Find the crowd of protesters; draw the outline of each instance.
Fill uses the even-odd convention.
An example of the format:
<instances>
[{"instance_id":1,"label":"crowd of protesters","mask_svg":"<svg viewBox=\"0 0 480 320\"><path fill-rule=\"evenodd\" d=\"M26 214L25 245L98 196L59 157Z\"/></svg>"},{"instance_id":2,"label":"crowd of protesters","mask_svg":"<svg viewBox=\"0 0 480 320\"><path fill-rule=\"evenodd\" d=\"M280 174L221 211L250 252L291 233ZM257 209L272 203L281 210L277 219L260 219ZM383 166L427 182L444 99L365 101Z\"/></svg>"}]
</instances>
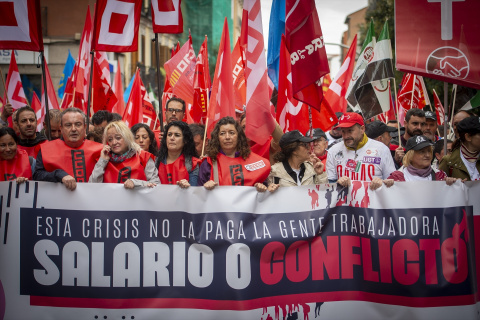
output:
<instances>
[{"instance_id":1,"label":"crowd of protesters","mask_svg":"<svg viewBox=\"0 0 480 320\"><path fill-rule=\"evenodd\" d=\"M406 114L404 128L398 128L398 122L365 121L360 113L350 112L338 115L338 122L328 133L316 128L304 134L296 130L283 134L278 125L264 146L249 140L244 131L246 119L244 115L237 119L226 117L218 120L207 141L204 125L183 123L186 110L185 101L174 97L166 103L164 131L155 133L148 125L139 123L130 128L121 121L121 116L104 111L97 112L89 120L80 109L49 110L49 123L42 132L37 132L37 115L28 105L15 111L7 103L0 120L0 181L16 180L18 184L28 180L60 182L69 190L75 190L78 182L103 183L122 183L126 189L153 187L159 184L175 184L182 188L198 186L211 190L218 186L238 185L255 187L258 192L273 192L280 187L335 183L347 188L354 180L369 181L372 191L384 185L391 187L395 181L445 181L448 186L458 180L467 181L480 180L480 119L467 111L460 111L453 117L452 140L438 136L437 120L434 112L411 108ZM46 137L45 130L49 130L50 142ZM447 154L443 151L446 142ZM7 126L11 116L11 127Z\"/></svg>"}]
</instances>

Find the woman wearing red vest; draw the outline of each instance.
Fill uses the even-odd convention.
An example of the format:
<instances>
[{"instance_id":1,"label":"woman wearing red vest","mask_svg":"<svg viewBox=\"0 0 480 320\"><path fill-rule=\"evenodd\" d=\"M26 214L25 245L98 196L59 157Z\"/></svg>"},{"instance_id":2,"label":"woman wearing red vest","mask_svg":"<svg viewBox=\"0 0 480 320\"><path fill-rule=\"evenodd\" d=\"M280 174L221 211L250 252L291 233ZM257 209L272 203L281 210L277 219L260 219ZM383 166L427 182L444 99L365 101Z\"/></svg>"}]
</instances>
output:
<instances>
[{"instance_id":1,"label":"woman wearing red vest","mask_svg":"<svg viewBox=\"0 0 480 320\"><path fill-rule=\"evenodd\" d=\"M190 186L197 186L197 182L199 169L199 160L196 156L195 145L192 133L187 123L180 121L173 121L165 126L165 130L166 134L164 134L160 144L160 150L156 162L156 166L158 170L160 180L162 184L176 184L183 188L187 188Z\"/></svg>"},{"instance_id":2,"label":"woman wearing red vest","mask_svg":"<svg viewBox=\"0 0 480 320\"><path fill-rule=\"evenodd\" d=\"M32 173L35 166L33 157L31 160L30 158L25 150L21 150L16 147L19 139L12 128L4 127L0 129L0 181L5 181L16 180L17 183L22 183L32 178Z\"/></svg>"},{"instance_id":3,"label":"woman wearing red vest","mask_svg":"<svg viewBox=\"0 0 480 320\"><path fill-rule=\"evenodd\" d=\"M211 134L211 139L209 142L207 150L208 157L204 160L200 168L199 179L199 185L203 185L207 190L211 190L218 185L228 185L255 186L259 192L263 192L267 189L264 184L270 172L270 162L266 159L252 152L251 151L244 132L241 126L231 117L224 117L217 122Z\"/></svg>"},{"instance_id":4,"label":"woman wearing red vest","mask_svg":"<svg viewBox=\"0 0 480 320\"><path fill-rule=\"evenodd\" d=\"M99 159L90 177L89 182L98 183L123 183L126 189L132 189L136 187L153 187L160 182L158 178L158 173L153 160L153 155L148 152L141 150L140 146L135 142L132 133L125 123L118 121L109 123L105 128L103 140L104 146Z\"/></svg>"}]
</instances>

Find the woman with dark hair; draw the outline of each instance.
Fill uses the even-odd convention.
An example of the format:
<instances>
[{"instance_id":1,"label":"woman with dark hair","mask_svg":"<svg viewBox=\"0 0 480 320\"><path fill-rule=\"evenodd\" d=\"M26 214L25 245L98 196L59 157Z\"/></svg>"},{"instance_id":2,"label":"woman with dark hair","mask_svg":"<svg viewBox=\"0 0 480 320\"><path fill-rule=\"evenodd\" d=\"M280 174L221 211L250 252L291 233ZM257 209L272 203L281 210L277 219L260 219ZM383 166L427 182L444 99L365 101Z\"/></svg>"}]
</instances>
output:
<instances>
[{"instance_id":1,"label":"woman with dark hair","mask_svg":"<svg viewBox=\"0 0 480 320\"><path fill-rule=\"evenodd\" d=\"M266 159L252 152L251 151L243 130L239 123L231 117L224 117L217 122L211 134L211 138L208 145L207 151L208 157L202 162L199 175L199 185L203 185L207 190L211 190L218 185L230 185L255 186L259 192L264 192L267 188L263 183L267 178L270 171L270 162Z\"/></svg>"},{"instance_id":2,"label":"woman with dark hair","mask_svg":"<svg viewBox=\"0 0 480 320\"><path fill-rule=\"evenodd\" d=\"M445 171L449 177L459 178L465 181L469 181L480 180L480 118L477 116L471 116L460 121L456 127L459 137L454 143L452 147L452 153L443 157L441 163L440 161L439 169Z\"/></svg>"},{"instance_id":3,"label":"woman with dark hair","mask_svg":"<svg viewBox=\"0 0 480 320\"><path fill-rule=\"evenodd\" d=\"M165 133L162 138L160 146L160 150L155 164L158 170L159 177L162 184L176 184L183 188L187 188L190 186L197 186L199 168L198 164L199 160L196 156L195 146L192 133L187 123L180 121L173 121L165 126Z\"/></svg>"},{"instance_id":4,"label":"woman with dark hair","mask_svg":"<svg viewBox=\"0 0 480 320\"><path fill-rule=\"evenodd\" d=\"M34 158L28 156L27 152L24 150L18 149L17 146L19 139L12 128L6 127L2 127L0 130L0 181L5 181L16 180L17 183L22 183L32 178L35 166L35 162Z\"/></svg>"},{"instance_id":5,"label":"woman with dark hair","mask_svg":"<svg viewBox=\"0 0 480 320\"><path fill-rule=\"evenodd\" d=\"M283 135L279 142L281 150L274 155L274 159L278 162L273 165L271 172L268 178L269 191L274 192L279 186L289 186L312 185L328 182L327 175L324 171L324 165L320 159L309 154L310 148L309 144L315 139L303 136L298 130L294 130Z\"/></svg>"},{"instance_id":6,"label":"woman with dark hair","mask_svg":"<svg viewBox=\"0 0 480 320\"><path fill-rule=\"evenodd\" d=\"M147 124L140 123L136 123L131 129L135 139L135 142L140 146L142 150L149 152L155 156L157 156L158 151L157 144L154 133Z\"/></svg>"}]
</instances>

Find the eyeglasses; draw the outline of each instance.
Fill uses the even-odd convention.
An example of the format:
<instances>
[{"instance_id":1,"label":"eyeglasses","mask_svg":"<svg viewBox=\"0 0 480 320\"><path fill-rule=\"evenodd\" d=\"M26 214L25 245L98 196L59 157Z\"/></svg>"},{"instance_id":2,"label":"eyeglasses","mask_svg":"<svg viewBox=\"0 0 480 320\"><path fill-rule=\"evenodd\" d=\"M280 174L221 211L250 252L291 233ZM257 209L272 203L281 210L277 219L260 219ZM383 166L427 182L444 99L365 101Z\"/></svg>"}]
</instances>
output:
<instances>
[{"instance_id":1,"label":"eyeglasses","mask_svg":"<svg viewBox=\"0 0 480 320\"><path fill-rule=\"evenodd\" d=\"M181 109L168 108L167 111L171 113L183 113L183 110Z\"/></svg>"}]
</instances>

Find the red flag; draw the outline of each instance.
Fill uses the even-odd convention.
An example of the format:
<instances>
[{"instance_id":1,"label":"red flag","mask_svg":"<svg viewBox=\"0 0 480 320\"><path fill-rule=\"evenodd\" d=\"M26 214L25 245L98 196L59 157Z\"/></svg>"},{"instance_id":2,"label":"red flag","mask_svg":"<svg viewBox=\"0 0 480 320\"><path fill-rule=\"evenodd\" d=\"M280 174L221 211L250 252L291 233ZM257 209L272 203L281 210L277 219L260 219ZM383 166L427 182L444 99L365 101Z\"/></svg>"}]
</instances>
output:
<instances>
[{"instance_id":1,"label":"red flag","mask_svg":"<svg viewBox=\"0 0 480 320\"><path fill-rule=\"evenodd\" d=\"M142 123L144 123L148 125L152 130L154 130L158 129L159 125L159 124L156 112L154 107L150 99L146 89L140 77L141 94L142 98L142 113L143 111Z\"/></svg>"},{"instance_id":2,"label":"red flag","mask_svg":"<svg viewBox=\"0 0 480 320\"><path fill-rule=\"evenodd\" d=\"M378 116L380 120L386 123L390 120L394 120L396 119L394 102L392 97L391 95L390 84L390 80L388 83L388 91L390 95L390 107L388 111L383 113Z\"/></svg>"},{"instance_id":3,"label":"red flag","mask_svg":"<svg viewBox=\"0 0 480 320\"><path fill-rule=\"evenodd\" d=\"M10 64L6 84L6 93L8 97L9 102L11 103L14 110L18 109L28 104L24 91L22 84L21 79L15 57L15 53L12 49Z\"/></svg>"},{"instance_id":4,"label":"red flag","mask_svg":"<svg viewBox=\"0 0 480 320\"><path fill-rule=\"evenodd\" d=\"M15 49L33 51L44 51L41 23L40 4L40 0L26 0L24 1L4 1L0 2L0 49Z\"/></svg>"},{"instance_id":5,"label":"red flag","mask_svg":"<svg viewBox=\"0 0 480 320\"><path fill-rule=\"evenodd\" d=\"M143 0L97 0L95 12L94 34L92 48L97 51L122 52L138 51L138 32L140 20L140 15L143 4Z\"/></svg>"},{"instance_id":6,"label":"red flag","mask_svg":"<svg viewBox=\"0 0 480 320\"><path fill-rule=\"evenodd\" d=\"M154 33L183 33L183 20L181 8L181 0L152 0L151 6L152 16L152 27Z\"/></svg>"},{"instance_id":7,"label":"red flag","mask_svg":"<svg viewBox=\"0 0 480 320\"><path fill-rule=\"evenodd\" d=\"M124 92L122 83L121 72L120 63L118 59L117 61L117 72L115 73L114 84L113 88L116 96L117 98L117 102L113 108L112 112L114 112L123 115L123 114L125 107L123 97Z\"/></svg>"},{"instance_id":8,"label":"red flag","mask_svg":"<svg viewBox=\"0 0 480 320\"><path fill-rule=\"evenodd\" d=\"M188 104L193 104L193 83L196 63L196 59L190 36L189 39L173 57L164 64L164 67L174 95L184 100Z\"/></svg>"},{"instance_id":9,"label":"red flag","mask_svg":"<svg viewBox=\"0 0 480 320\"><path fill-rule=\"evenodd\" d=\"M309 128L308 117L309 119L308 109L308 105L304 104L304 103L293 98L291 79L292 79L291 70L290 55L285 45L285 38L283 35L282 37L280 49L279 76L278 95L276 119L283 131L283 132L287 132L295 130L298 130L304 134Z\"/></svg>"},{"instance_id":10,"label":"red flag","mask_svg":"<svg viewBox=\"0 0 480 320\"><path fill-rule=\"evenodd\" d=\"M71 75L68 80L65 88L63 100L61 101L60 108L65 109L71 107L76 107L82 110L84 109L84 105L83 94L76 92L76 87L77 65L75 65Z\"/></svg>"},{"instance_id":11,"label":"red flag","mask_svg":"<svg viewBox=\"0 0 480 320\"><path fill-rule=\"evenodd\" d=\"M438 96L435 90L433 89L434 100L436 116L437 118L437 123L439 126L443 125L444 121L445 113L443 105L442 105Z\"/></svg>"},{"instance_id":12,"label":"red flag","mask_svg":"<svg viewBox=\"0 0 480 320\"><path fill-rule=\"evenodd\" d=\"M244 64L246 59L244 50L240 44L240 39L239 37L232 52L232 68L233 82L235 101L235 107L236 111L243 112L246 104L246 91L245 72L245 68Z\"/></svg>"},{"instance_id":13,"label":"red flag","mask_svg":"<svg viewBox=\"0 0 480 320\"><path fill-rule=\"evenodd\" d=\"M106 75L101 73L101 68L100 62L95 57L92 79L92 100L93 112L95 113L100 110L106 110L112 112L114 107L117 102L117 98L115 94L106 79Z\"/></svg>"},{"instance_id":14,"label":"red flag","mask_svg":"<svg viewBox=\"0 0 480 320\"><path fill-rule=\"evenodd\" d=\"M209 108L207 112L207 132L209 137L215 125L218 120L226 116L235 117L233 87L232 78L230 40L227 20L225 17L223 30L217 58L210 100Z\"/></svg>"},{"instance_id":15,"label":"red flag","mask_svg":"<svg viewBox=\"0 0 480 320\"><path fill-rule=\"evenodd\" d=\"M261 145L266 143L274 129L276 124L271 112L269 98L269 89L267 81L267 72L262 23L261 6L260 0L244 0L242 24L242 29L243 33L242 40L248 39L249 40L241 43L245 48L245 54L246 58L245 63L246 95L246 124L245 133L248 138Z\"/></svg>"},{"instance_id":16,"label":"red flag","mask_svg":"<svg viewBox=\"0 0 480 320\"><path fill-rule=\"evenodd\" d=\"M325 94L327 92L330 85L332 81L330 74L326 74L323 78L322 83L322 92Z\"/></svg>"},{"instance_id":17,"label":"red flag","mask_svg":"<svg viewBox=\"0 0 480 320\"><path fill-rule=\"evenodd\" d=\"M45 117L45 109L40 102L40 101L36 93L37 92L33 92L32 102L31 103L31 107L35 112L37 119L37 131L41 131L43 128L43 124Z\"/></svg>"},{"instance_id":18,"label":"red flag","mask_svg":"<svg viewBox=\"0 0 480 320\"><path fill-rule=\"evenodd\" d=\"M422 87L421 81L421 77L409 73L405 73L402 80L400 92L399 90L398 95L398 104L406 110L413 108L423 109L426 104L424 91Z\"/></svg>"},{"instance_id":19,"label":"red flag","mask_svg":"<svg viewBox=\"0 0 480 320\"><path fill-rule=\"evenodd\" d=\"M354 67L355 63L357 42L357 35L355 35L344 61L340 69L334 79L331 83L328 90L324 96L324 102L328 102L328 105L332 107L332 111L345 113L347 109L346 93L351 80ZM322 107L324 107L324 103L322 101Z\"/></svg>"},{"instance_id":20,"label":"red flag","mask_svg":"<svg viewBox=\"0 0 480 320\"><path fill-rule=\"evenodd\" d=\"M321 28L314 0L286 0L286 23L285 27L287 49L291 52L292 78L293 93L295 98L308 104L314 108L320 110L321 102L323 95L320 78L329 72L328 62Z\"/></svg>"},{"instance_id":21,"label":"red flag","mask_svg":"<svg viewBox=\"0 0 480 320\"><path fill-rule=\"evenodd\" d=\"M136 124L142 122L143 118L143 107L142 109L143 101L143 97L141 94L141 81L138 68L135 74L134 81L131 89L130 96L125 109L123 115L122 119L129 128Z\"/></svg>"},{"instance_id":22,"label":"red flag","mask_svg":"<svg viewBox=\"0 0 480 320\"><path fill-rule=\"evenodd\" d=\"M97 60L100 72L102 74L102 78L106 80L109 85L111 85L110 74L110 64L109 66L108 58L105 52L96 51L95 53L95 57Z\"/></svg>"},{"instance_id":23,"label":"red flag","mask_svg":"<svg viewBox=\"0 0 480 320\"><path fill-rule=\"evenodd\" d=\"M198 56L196 62L194 82L194 102L190 111L190 115L193 122L200 123L205 123L207 111L207 107L208 93L210 89L211 85L211 81L209 71L208 53L207 42L207 36L205 36L205 39L200 48Z\"/></svg>"},{"instance_id":24,"label":"red flag","mask_svg":"<svg viewBox=\"0 0 480 320\"><path fill-rule=\"evenodd\" d=\"M59 106L57 98L51 77L49 71L47 63L45 61L45 72L47 88L48 109L59 109ZM43 81L42 84L42 92L41 103L43 111L42 112L44 113L46 108L45 107L45 90L43 86Z\"/></svg>"}]
</instances>

